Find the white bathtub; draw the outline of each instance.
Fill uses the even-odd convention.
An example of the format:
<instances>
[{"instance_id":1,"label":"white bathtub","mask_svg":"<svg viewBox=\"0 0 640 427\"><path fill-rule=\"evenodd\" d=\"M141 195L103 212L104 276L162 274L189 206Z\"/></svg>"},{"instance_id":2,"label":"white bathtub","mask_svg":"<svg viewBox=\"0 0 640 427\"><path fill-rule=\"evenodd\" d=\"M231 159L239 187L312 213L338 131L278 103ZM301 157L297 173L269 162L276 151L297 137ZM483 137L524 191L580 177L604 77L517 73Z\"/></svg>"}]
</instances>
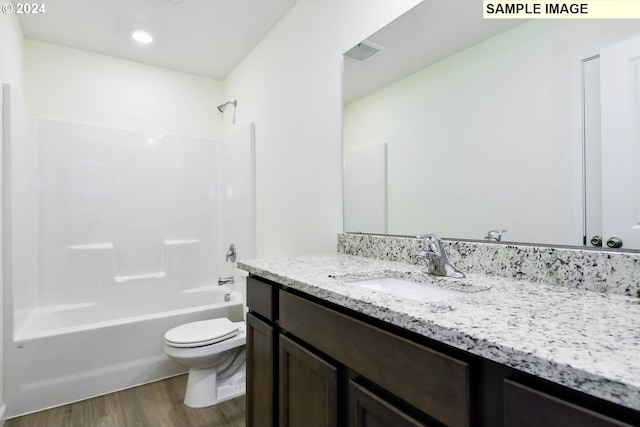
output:
<instances>
[{"instance_id":1,"label":"white bathtub","mask_svg":"<svg viewBox=\"0 0 640 427\"><path fill-rule=\"evenodd\" d=\"M182 373L185 369L165 356L163 350L163 336L168 329L189 322L225 316L233 321L243 321L243 299L241 294L216 286L166 295L143 294L123 299L116 295L94 303L81 303L35 310L30 314L14 337L14 346L5 352L6 364L11 369L5 372L5 394L8 418L146 383ZM145 313L148 307L153 307L153 313ZM225 294L231 299L225 303Z\"/></svg>"}]
</instances>

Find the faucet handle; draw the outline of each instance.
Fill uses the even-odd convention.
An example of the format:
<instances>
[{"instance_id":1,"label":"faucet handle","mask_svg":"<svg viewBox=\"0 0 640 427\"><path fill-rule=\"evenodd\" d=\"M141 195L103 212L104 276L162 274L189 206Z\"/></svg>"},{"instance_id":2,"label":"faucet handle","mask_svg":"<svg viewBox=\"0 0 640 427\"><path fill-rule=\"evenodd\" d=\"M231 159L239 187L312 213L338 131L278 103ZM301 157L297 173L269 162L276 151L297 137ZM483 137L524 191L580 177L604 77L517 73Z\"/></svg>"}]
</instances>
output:
<instances>
[{"instance_id":1,"label":"faucet handle","mask_svg":"<svg viewBox=\"0 0 640 427\"><path fill-rule=\"evenodd\" d=\"M226 262L230 261L235 263L237 255L236 248L235 244L231 243L226 254Z\"/></svg>"},{"instance_id":2,"label":"faucet handle","mask_svg":"<svg viewBox=\"0 0 640 427\"><path fill-rule=\"evenodd\" d=\"M424 234L416 236L419 239L423 240L426 249L439 255L445 255L442 239L438 235L434 234Z\"/></svg>"}]
</instances>

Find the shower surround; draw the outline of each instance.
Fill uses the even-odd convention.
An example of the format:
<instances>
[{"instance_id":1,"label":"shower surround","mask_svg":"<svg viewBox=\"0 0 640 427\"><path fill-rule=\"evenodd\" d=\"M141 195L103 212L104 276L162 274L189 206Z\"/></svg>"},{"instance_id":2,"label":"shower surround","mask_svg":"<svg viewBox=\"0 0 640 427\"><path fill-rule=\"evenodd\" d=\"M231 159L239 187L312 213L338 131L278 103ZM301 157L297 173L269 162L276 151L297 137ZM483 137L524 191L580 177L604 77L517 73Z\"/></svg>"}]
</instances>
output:
<instances>
[{"instance_id":1,"label":"shower surround","mask_svg":"<svg viewBox=\"0 0 640 427\"><path fill-rule=\"evenodd\" d=\"M5 267L4 310L5 398L9 417L147 382L183 372L183 368L163 356L163 331L186 322L222 316L242 321L242 293L232 285L218 287L217 277L235 274L234 264L225 262L226 248L234 242L240 258L254 257L254 218L253 125L248 125L228 137L217 140L186 137L42 119L30 120L9 88L5 87L3 115L11 124L5 134L3 187L4 193ZM232 301L224 302L227 292Z\"/></svg>"}]
</instances>

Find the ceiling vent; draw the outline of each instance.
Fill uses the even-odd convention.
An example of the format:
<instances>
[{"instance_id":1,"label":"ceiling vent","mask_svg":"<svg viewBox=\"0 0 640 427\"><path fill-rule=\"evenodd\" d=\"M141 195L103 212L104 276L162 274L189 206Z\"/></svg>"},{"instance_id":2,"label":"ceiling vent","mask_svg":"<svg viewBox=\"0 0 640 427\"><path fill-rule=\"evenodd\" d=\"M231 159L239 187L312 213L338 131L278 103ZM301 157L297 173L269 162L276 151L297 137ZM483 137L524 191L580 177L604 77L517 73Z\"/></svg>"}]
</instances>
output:
<instances>
[{"instance_id":1,"label":"ceiling vent","mask_svg":"<svg viewBox=\"0 0 640 427\"><path fill-rule=\"evenodd\" d=\"M347 51L344 55L350 58L358 61L362 61L370 57L378 52L384 48L383 46L379 45L368 40L365 40Z\"/></svg>"}]
</instances>

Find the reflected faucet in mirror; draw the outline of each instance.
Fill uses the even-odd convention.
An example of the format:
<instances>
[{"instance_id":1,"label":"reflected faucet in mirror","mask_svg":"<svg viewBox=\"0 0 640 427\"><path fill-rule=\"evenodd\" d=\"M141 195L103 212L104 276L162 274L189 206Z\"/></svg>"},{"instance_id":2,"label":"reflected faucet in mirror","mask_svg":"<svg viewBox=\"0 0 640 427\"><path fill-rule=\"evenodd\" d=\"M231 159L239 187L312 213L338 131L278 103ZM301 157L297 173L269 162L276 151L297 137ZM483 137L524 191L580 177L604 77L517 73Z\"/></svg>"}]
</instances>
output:
<instances>
[{"instance_id":1,"label":"reflected faucet in mirror","mask_svg":"<svg viewBox=\"0 0 640 427\"><path fill-rule=\"evenodd\" d=\"M495 229L487 232L487 234L484 238L485 240L495 242L501 241L502 237L503 234L507 232L507 230L503 229Z\"/></svg>"},{"instance_id":2,"label":"reflected faucet in mirror","mask_svg":"<svg viewBox=\"0 0 640 427\"><path fill-rule=\"evenodd\" d=\"M440 237L434 234L427 234L423 235L418 235L417 239L422 239L424 248L415 254L416 259L418 262L422 261L427 263L427 267L423 271L423 272L434 275L459 278L464 278L465 274L456 269L449 261L444 248L442 240Z\"/></svg>"}]
</instances>

